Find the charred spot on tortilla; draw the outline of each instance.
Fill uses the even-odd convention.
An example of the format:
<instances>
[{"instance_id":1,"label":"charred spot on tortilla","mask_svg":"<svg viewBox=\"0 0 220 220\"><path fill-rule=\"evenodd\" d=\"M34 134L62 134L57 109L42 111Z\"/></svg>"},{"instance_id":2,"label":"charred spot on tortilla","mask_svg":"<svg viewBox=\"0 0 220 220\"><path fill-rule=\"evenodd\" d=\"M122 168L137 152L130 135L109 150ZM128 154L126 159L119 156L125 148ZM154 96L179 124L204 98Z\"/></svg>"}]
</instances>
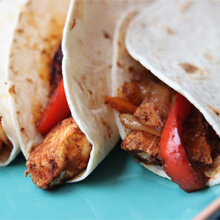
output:
<instances>
[{"instance_id":1,"label":"charred spot on tortilla","mask_svg":"<svg viewBox=\"0 0 220 220\"><path fill-rule=\"evenodd\" d=\"M15 54L11 51L9 55L10 60L14 55Z\"/></svg>"},{"instance_id":2,"label":"charred spot on tortilla","mask_svg":"<svg viewBox=\"0 0 220 220\"><path fill-rule=\"evenodd\" d=\"M191 6L193 2L189 1L187 2L186 2L182 5L181 10L181 12L184 12L188 10Z\"/></svg>"},{"instance_id":3,"label":"charred spot on tortilla","mask_svg":"<svg viewBox=\"0 0 220 220\"><path fill-rule=\"evenodd\" d=\"M87 75L85 74L80 78L84 81L87 80Z\"/></svg>"},{"instance_id":4,"label":"charred spot on tortilla","mask_svg":"<svg viewBox=\"0 0 220 220\"><path fill-rule=\"evenodd\" d=\"M89 94L92 95L93 94L92 90L88 90Z\"/></svg>"},{"instance_id":5,"label":"charred spot on tortilla","mask_svg":"<svg viewBox=\"0 0 220 220\"><path fill-rule=\"evenodd\" d=\"M26 81L30 83L33 83L32 79L28 78L25 78Z\"/></svg>"},{"instance_id":6,"label":"charred spot on tortilla","mask_svg":"<svg viewBox=\"0 0 220 220\"><path fill-rule=\"evenodd\" d=\"M121 47L122 43L123 42L119 41L117 43L119 49Z\"/></svg>"},{"instance_id":7,"label":"charred spot on tortilla","mask_svg":"<svg viewBox=\"0 0 220 220\"><path fill-rule=\"evenodd\" d=\"M109 39L110 39L110 37L109 33L108 33L104 30L103 29L103 34L104 38Z\"/></svg>"},{"instance_id":8,"label":"charred spot on tortilla","mask_svg":"<svg viewBox=\"0 0 220 220\"><path fill-rule=\"evenodd\" d=\"M60 38L59 37L58 35L57 37L57 34L52 34L51 33L50 38L55 40Z\"/></svg>"},{"instance_id":9,"label":"charred spot on tortilla","mask_svg":"<svg viewBox=\"0 0 220 220\"><path fill-rule=\"evenodd\" d=\"M205 53L204 55L204 59L205 57L208 61L212 62L215 61L215 58L211 55L209 53Z\"/></svg>"},{"instance_id":10,"label":"charred spot on tortilla","mask_svg":"<svg viewBox=\"0 0 220 220\"><path fill-rule=\"evenodd\" d=\"M25 133L25 129L23 127L19 129L21 130L20 131L23 133Z\"/></svg>"},{"instance_id":11,"label":"charred spot on tortilla","mask_svg":"<svg viewBox=\"0 0 220 220\"><path fill-rule=\"evenodd\" d=\"M29 14L28 19L28 21L27 21L33 28L37 28L36 20L35 19L33 15L33 12L31 10L27 13Z\"/></svg>"},{"instance_id":12,"label":"charred spot on tortilla","mask_svg":"<svg viewBox=\"0 0 220 220\"><path fill-rule=\"evenodd\" d=\"M48 42L49 40L49 38L43 38L43 40L44 42Z\"/></svg>"},{"instance_id":13,"label":"charred spot on tortilla","mask_svg":"<svg viewBox=\"0 0 220 220\"><path fill-rule=\"evenodd\" d=\"M51 18L51 23L54 23L52 24L57 25L57 20L55 18Z\"/></svg>"},{"instance_id":14,"label":"charred spot on tortilla","mask_svg":"<svg viewBox=\"0 0 220 220\"><path fill-rule=\"evenodd\" d=\"M129 66L128 69L129 72L134 72L134 67L133 66Z\"/></svg>"},{"instance_id":15,"label":"charred spot on tortilla","mask_svg":"<svg viewBox=\"0 0 220 220\"><path fill-rule=\"evenodd\" d=\"M51 58L50 55L45 52L46 53L41 53L41 54L37 70L39 75L39 76L42 80L47 82L48 80L49 75L48 75L50 68L50 62Z\"/></svg>"},{"instance_id":16,"label":"charred spot on tortilla","mask_svg":"<svg viewBox=\"0 0 220 220\"><path fill-rule=\"evenodd\" d=\"M18 75L18 74L17 70L15 70L13 65L10 65L9 68L13 73L14 75Z\"/></svg>"},{"instance_id":17,"label":"charred spot on tortilla","mask_svg":"<svg viewBox=\"0 0 220 220\"><path fill-rule=\"evenodd\" d=\"M185 71L186 72L190 74L193 74L199 71L200 69L197 67L191 64L187 63L181 63L179 64Z\"/></svg>"},{"instance_id":18,"label":"charred spot on tortilla","mask_svg":"<svg viewBox=\"0 0 220 220\"><path fill-rule=\"evenodd\" d=\"M119 61L117 61L117 65L119 68L123 68L123 63L122 63Z\"/></svg>"},{"instance_id":19,"label":"charred spot on tortilla","mask_svg":"<svg viewBox=\"0 0 220 220\"><path fill-rule=\"evenodd\" d=\"M41 55L45 55L50 56L48 52L44 49L41 51Z\"/></svg>"},{"instance_id":20,"label":"charred spot on tortilla","mask_svg":"<svg viewBox=\"0 0 220 220\"><path fill-rule=\"evenodd\" d=\"M26 137L28 137L28 135L24 127L20 127L20 132Z\"/></svg>"},{"instance_id":21,"label":"charred spot on tortilla","mask_svg":"<svg viewBox=\"0 0 220 220\"><path fill-rule=\"evenodd\" d=\"M168 27L166 27L166 30L168 34L174 34L174 30L172 28Z\"/></svg>"},{"instance_id":22,"label":"charred spot on tortilla","mask_svg":"<svg viewBox=\"0 0 220 220\"><path fill-rule=\"evenodd\" d=\"M82 47L83 43L81 39L78 39L78 41Z\"/></svg>"},{"instance_id":23,"label":"charred spot on tortilla","mask_svg":"<svg viewBox=\"0 0 220 220\"><path fill-rule=\"evenodd\" d=\"M43 109L41 104L39 100L37 99L35 98L37 97L33 97L32 106L31 105L32 111L32 122L35 127L42 113Z\"/></svg>"},{"instance_id":24,"label":"charred spot on tortilla","mask_svg":"<svg viewBox=\"0 0 220 220\"><path fill-rule=\"evenodd\" d=\"M17 43L17 40L15 39L13 39L13 43Z\"/></svg>"},{"instance_id":25,"label":"charred spot on tortilla","mask_svg":"<svg viewBox=\"0 0 220 220\"><path fill-rule=\"evenodd\" d=\"M69 24L69 29L70 31L75 27L77 23L76 24L76 19L74 17L73 19Z\"/></svg>"},{"instance_id":26,"label":"charred spot on tortilla","mask_svg":"<svg viewBox=\"0 0 220 220\"><path fill-rule=\"evenodd\" d=\"M215 113L215 115L219 117L220 115L220 111L210 105L207 106Z\"/></svg>"},{"instance_id":27,"label":"charred spot on tortilla","mask_svg":"<svg viewBox=\"0 0 220 220\"><path fill-rule=\"evenodd\" d=\"M18 33L23 33L25 31L22 29L18 29L14 31Z\"/></svg>"},{"instance_id":28,"label":"charred spot on tortilla","mask_svg":"<svg viewBox=\"0 0 220 220\"><path fill-rule=\"evenodd\" d=\"M13 84L10 88L9 86L9 91L8 89L9 94L13 96L14 95L16 95L15 86Z\"/></svg>"},{"instance_id":29,"label":"charred spot on tortilla","mask_svg":"<svg viewBox=\"0 0 220 220\"><path fill-rule=\"evenodd\" d=\"M85 89L82 84L79 80L80 79L78 79L75 77L73 77L73 79L77 84L79 88L80 88L83 93L85 92Z\"/></svg>"},{"instance_id":30,"label":"charred spot on tortilla","mask_svg":"<svg viewBox=\"0 0 220 220\"><path fill-rule=\"evenodd\" d=\"M30 45L29 44L30 49L34 50L38 50L39 48L38 44L34 43L36 44Z\"/></svg>"}]
</instances>

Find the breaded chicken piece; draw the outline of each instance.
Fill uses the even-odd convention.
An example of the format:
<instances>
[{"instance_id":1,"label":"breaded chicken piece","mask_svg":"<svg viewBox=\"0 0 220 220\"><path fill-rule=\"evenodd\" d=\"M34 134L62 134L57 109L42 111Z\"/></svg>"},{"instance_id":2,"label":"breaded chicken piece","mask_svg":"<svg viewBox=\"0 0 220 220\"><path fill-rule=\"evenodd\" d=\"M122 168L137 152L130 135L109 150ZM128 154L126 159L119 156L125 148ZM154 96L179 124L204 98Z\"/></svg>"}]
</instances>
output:
<instances>
[{"instance_id":1,"label":"breaded chicken piece","mask_svg":"<svg viewBox=\"0 0 220 220\"><path fill-rule=\"evenodd\" d=\"M164 124L158 110L155 108L154 104L148 101L148 99L144 99L144 100L141 105L137 108L134 114L134 116L140 120L140 122L147 125L148 126L157 127L159 128L164 127Z\"/></svg>"},{"instance_id":2,"label":"breaded chicken piece","mask_svg":"<svg viewBox=\"0 0 220 220\"><path fill-rule=\"evenodd\" d=\"M77 174L82 171L86 168L88 163L92 146L87 139L84 133L82 133L78 126L75 122L73 118L69 118L64 120L58 125L53 129L52 129L39 146L38 146L32 151L26 164L27 168L26 175L29 173L34 183L40 188L46 189L50 189L57 185L59 185L68 180L72 178Z\"/></svg>"},{"instance_id":3,"label":"breaded chicken piece","mask_svg":"<svg viewBox=\"0 0 220 220\"><path fill-rule=\"evenodd\" d=\"M138 162L142 162L146 164L161 164L160 150L160 146L159 141L160 143L160 137L147 133L143 131L131 131L127 137L125 138L121 144L121 148L124 150L128 151Z\"/></svg>"}]
</instances>

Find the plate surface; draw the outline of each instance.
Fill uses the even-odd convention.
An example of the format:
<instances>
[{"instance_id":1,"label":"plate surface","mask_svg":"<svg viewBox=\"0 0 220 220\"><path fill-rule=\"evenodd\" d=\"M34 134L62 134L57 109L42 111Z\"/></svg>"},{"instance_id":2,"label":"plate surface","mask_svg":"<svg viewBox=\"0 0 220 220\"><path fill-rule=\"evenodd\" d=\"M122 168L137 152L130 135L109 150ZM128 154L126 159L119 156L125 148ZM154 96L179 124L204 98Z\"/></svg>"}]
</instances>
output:
<instances>
[{"instance_id":1,"label":"plate surface","mask_svg":"<svg viewBox=\"0 0 220 220\"><path fill-rule=\"evenodd\" d=\"M220 186L216 186L189 194L179 189L178 186L170 181L162 178L148 171L139 164L134 162L133 158L117 146L110 154L86 180L73 184L66 184L51 191L45 191L37 188L32 182L30 177L25 178L23 174L26 168L24 156L20 155L10 166L0 168L0 193L1 197L0 202L0 219L90 219L88 220L97 219L127 219L191 219L220 195Z\"/></svg>"}]
</instances>

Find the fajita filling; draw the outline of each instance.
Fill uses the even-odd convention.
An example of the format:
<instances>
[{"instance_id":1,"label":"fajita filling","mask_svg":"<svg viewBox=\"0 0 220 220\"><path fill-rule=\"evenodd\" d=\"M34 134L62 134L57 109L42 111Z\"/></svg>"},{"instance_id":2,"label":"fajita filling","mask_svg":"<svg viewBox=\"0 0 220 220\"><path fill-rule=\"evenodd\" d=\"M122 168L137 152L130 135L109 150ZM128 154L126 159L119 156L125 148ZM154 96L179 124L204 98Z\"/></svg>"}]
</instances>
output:
<instances>
[{"instance_id":1,"label":"fajita filling","mask_svg":"<svg viewBox=\"0 0 220 220\"><path fill-rule=\"evenodd\" d=\"M134 157L136 161L141 162L147 165L155 165L166 166L161 157L161 136L165 133L164 129L167 123L168 117L170 117L171 111L175 104L177 93L169 87L148 73L145 75L137 75L128 82L125 82L122 87L118 92L118 97L105 97L105 102L115 109L119 112L120 121L127 130L127 135L121 144L121 148L129 152ZM182 126L182 130L180 138L190 164L190 166L195 167L203 172L203 176L205 176L205 170L212 166L214 159L220 152L219 143L219 139L211 127L206 121L201 113L196 108L192 107L190 114ZM192 191L197 189L185 188L186 191ZM208 179L209 178L204 177L203 186ZM171 176L171 180L177 181Z\"/></svg>"},{"instance_id":2,"label":"fajita filling","mask_svg":"<svg viewBox=\"0 0 220 220\"><path fill-rule=\"evenodd\" d=\"M11 142L6 135L4 130L2 126L2 119L0 116L0 156L1 154L0 158L0 162L5 163L3 162L7 161L12 151L13 147Z\"/></svg>"},{"instance_id":3,"label":"fajita filling","mask_svg":"<svg viewBox=\"0 0 220 220\"><path fill-rule=\"evenodd\" d=\"M72 117L66 100L62 77L62 62L63 54L60 46L59 46L52 61L50 71L50 99L46 109L42 112L41 116L36 125L39 132L46 136L44 140L32 150L26 164L28 169L25 174L29 173L33 181L39 188L50 189L57 185L59 185L66 181L71 179L78 174L80 174L87 166L92 148L92 146L87 139L84 133L82 133L80 129Z\"/></svg>"}]
</instances>

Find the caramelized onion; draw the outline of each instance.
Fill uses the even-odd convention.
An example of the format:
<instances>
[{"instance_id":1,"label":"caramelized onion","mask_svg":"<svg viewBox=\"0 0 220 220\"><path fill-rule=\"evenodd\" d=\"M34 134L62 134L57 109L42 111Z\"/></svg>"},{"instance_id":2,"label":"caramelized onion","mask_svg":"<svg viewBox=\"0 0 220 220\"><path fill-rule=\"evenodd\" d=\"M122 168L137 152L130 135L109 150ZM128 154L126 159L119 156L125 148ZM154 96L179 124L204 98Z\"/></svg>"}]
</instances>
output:
<instances>
[{"instance_id":1,"label":"caramelized onion","mask_svg":"<svg viewBox=\"0 0 220 220\"><path fill-rule=\"evenodd\" d=\"M160 132L156 130L156 128L150 126L144 125L136 118L133 115L129 114L120 114L120 120L123 125L127 128L131 130L135 130L144 131L151 134L158 136L161 136L161 133Z\"/></svg>"},{"instance_id":2,"label":"caramelized onion","mask_svg":"<svg viewBox=\"0 0 220 220\"><path fill-rule=\"evenodd\" d=\"M109 104L109 105L120 113L129 113L133 114L136 110L137 106L133 104L127 100L123 98L119 97L112 97L106 96L104 97L105 103L105 104Z\"/></svg>"},{"instance_id":3,"label":"caramelized onion","mask_svg":"<svg viewBox=\"0 0 220 220\"><path fill-rule=\"evenodd\" d=\"M154 104L154 105L159 111L161 116L165 118L167 118L170 112L171 108L170 109L171 99L171 92L167 87L157 84L153 83L155 84L151 84L152 86L151 91L151 100Z\"/></svg>"}]
</instances>

